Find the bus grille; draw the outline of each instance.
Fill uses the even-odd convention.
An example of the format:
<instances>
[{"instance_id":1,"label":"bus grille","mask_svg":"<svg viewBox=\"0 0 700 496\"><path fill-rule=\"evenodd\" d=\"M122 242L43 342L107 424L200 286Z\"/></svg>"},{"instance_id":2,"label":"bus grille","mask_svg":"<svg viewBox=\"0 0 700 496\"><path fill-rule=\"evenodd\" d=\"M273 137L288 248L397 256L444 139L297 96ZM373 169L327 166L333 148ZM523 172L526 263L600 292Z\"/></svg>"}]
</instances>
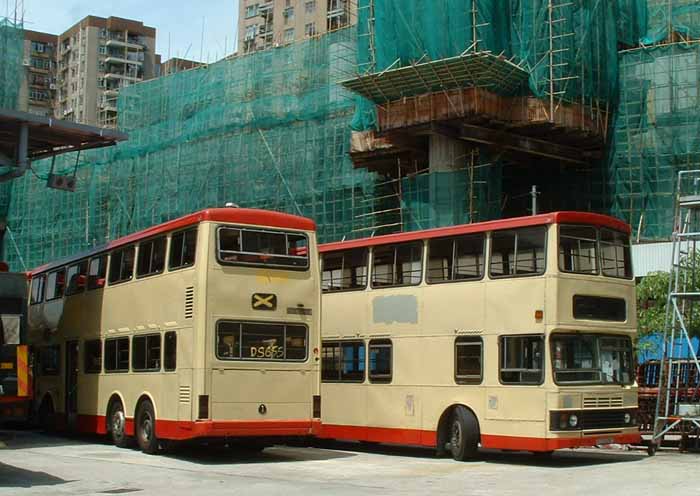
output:
<instances>
[{"instance_id":1,"label":"bus grille","mask_svg":"<svg viewBox=\"0 0 700 496\"><path fill-rule=\"evenodd\" d=\"M623 407L623 396L601 396L599 397L583 397L583 409L602 408L606 408Z\"/></svg>"},{"instance_id":2,"label":"bus grille","mask_svg":"<svg viewBox=\"0 0 700 496\"><path fill-rule=\"evenodd\" d=\"M191 390L189 386L180 386L179 389L179 402L182 403L190 403L191 401Z\"/></svg>"},{"instance_id":3,"label":"bus grille","mask_svg":"<svg viewBox=\"0 0 700 496\"><path fill-rule=\"evenodd\" d=\"M600 411L587 411L582 413L582 429L586 430L593 429L601 429L621 427L629 427L630 425L625 423L624 418L625 414L630 412L622 410L602 410Z\"/></svg>"},{"instance_id":4,"label":"bus grille","mask_svg":"<svg viewBox=\"0 0 700 496\"><path fill-rule=\"evenodd\" d=\"M187 287L185 294L185 319L190 319L193 317L194 305L194 287Z\"/></svg>"}]
</instances>

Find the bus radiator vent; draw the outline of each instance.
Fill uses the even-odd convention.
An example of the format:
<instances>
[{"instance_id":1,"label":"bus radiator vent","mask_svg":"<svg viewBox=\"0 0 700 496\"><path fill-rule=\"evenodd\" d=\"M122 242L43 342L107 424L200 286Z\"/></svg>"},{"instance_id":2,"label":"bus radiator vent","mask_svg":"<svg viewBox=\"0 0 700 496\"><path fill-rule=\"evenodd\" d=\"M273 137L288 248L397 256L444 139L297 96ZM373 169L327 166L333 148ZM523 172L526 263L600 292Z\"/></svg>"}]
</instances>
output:
<instances>
[{"instance_id":1,"label":"bus radiator vent","mask_svg":"<svg viewBox=\"0 0 700 496\"><path fill-rule=\"evenodd\" d=\"M179 389L179 402L182 403L189 404L191 401L191 388L188 386L180 386Z\"/></svg>"},{"instance_id":2,"label":"bus radiator vent","mask_svg":"<svg viewBox=\"0 0 700 496\"><path fill-rule=\"evenodd\" d=\"M592 408L602 408L623 407L623 396L598 396L596 397L583 397L583 409Z\"/></svg>"},{"instance_id":3,"label":"bus radiator vent","mask_svg":"<svg viewBox=\"0 0 700 496\"><path fill-rule=\"evenodd\" d=\"M194 287L187 287L185 293L185 319L190 319L193 317L194 309Z\"/></svg>"}]
</instances>

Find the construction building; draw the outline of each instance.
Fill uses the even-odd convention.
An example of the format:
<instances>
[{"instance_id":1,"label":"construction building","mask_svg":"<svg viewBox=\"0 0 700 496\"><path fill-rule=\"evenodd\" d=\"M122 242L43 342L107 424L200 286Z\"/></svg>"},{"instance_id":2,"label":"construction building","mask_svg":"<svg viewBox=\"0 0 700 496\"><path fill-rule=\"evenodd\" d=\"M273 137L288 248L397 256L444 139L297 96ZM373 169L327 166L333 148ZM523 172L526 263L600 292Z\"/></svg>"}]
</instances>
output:
<instances>
[{"instance_id":1,"label":"construction building","mask_svg":"<svg viewBox=\"0 0 700 496\"><path fill-rule=\"evenodd\" d=\"M174 57L173 57L159 65L160 67L158 77L171 75L183 71L201 67L205 64L192 60Z\"/></svg>"},{"instance_id":2,"label":"construction building","mask_svg":"<svg viewBox=\"0 0 700 496\"><path fill-rule=\"evenodd\" d=\"M107 127L117 127L117 96L122 89L136 83L157 77L160 61L155 52L156 30L138 21L113 17L105 18L94 16L87 16L58 37L57 72L57 90L55 112L55 117L86 124Z\"/></svg>"},{"instance_id":3,"label":"construction building","mask_svg":"<svg viewBox=\"0 0 700 496\"><path fill-rule=\"evenodd\" d=\"M238 30L238 49L240 53L245 53L277 47L346 27L354 23L356 12L356 0L240 0L239 5Z\"/></svg>"},{"instance_id":4,"label":"construction building","mask_svg":"<svg viewBox=\"0 0 700 496\"><path fill-rule=\"evenodd\" d=\"M620 0L593 2L582 0L361 0L354 5L353 25L269 50L255 44L255 52L123 88L117 101L119 126L131 139L110 149L63 156L54 163L34 163L34 174L14 182L4 215L15 243L4 246L5 256L17 270L73 253L198 209L233 202L246 207L261 207L307 215L317 221L321 242L530 214L533 189L540 212L567 209L612 213L631 224L638 241L665 239L672 232L674 179L678 170L700 167L700 6L696 0ZM59 173L77 171L75 194L35 193L50 172ZM273 22L283 24L284 1L272 2ZM0 64L0 77L13 82L14 75ZM12 88L0 86L0 97L12 98ZM9 47L16 35L5 35ZM300 3L294 2L296 20Z\"/></svg>"},{"instance_id":5,"label":"construction building","mask_svg":"<svg viewBox=\"0 0 700 496\"><path fill-rule=\"evenodd\" d=\"M56 89L56 58L58 39L57 35L29 30L24 30L24 50L22 64L25 69L19 96L19 110L46 117L53 117Z\"/></svg>"}]
</instances>

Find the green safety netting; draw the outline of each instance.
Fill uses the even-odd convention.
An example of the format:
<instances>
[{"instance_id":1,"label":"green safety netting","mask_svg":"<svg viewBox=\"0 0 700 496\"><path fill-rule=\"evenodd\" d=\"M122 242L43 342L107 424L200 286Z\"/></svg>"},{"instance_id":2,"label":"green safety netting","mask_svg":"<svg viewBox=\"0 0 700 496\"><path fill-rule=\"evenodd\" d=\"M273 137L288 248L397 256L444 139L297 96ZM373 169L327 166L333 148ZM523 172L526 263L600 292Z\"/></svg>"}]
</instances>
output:
<instances>
[{"instance_id":1,"label":"green safety netting","mask_svg":"<svg viewBox=\"0 0 700 496\"><path fill-rule=\"evenodd\" d=\"M700 4L695 0L646 0L648 23L646 34L640 40L642 44L647 45L660 42L669 38L670 32L678 33L684 37L697 39L700 35Z\"/></svg>"},{"instance_id":2,"label":"green safety netting","mask_svg":"<svg viewBox=\"0 0 700 496\"><path fill-rule=\"evenodd\" d=\"M16 23L9 19L0 17L0 108L16 109L18 103L18 99L23 73L23 53L24 31L21 23Z\"/></svg>"}]
</instances>

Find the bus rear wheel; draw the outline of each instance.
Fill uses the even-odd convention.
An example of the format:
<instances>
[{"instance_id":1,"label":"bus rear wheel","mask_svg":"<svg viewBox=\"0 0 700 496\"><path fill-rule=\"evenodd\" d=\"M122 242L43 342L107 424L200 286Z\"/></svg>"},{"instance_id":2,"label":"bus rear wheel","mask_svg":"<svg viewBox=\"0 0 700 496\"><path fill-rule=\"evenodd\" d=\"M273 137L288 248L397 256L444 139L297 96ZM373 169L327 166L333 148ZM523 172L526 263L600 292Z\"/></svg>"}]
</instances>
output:
<instances>
[{"instance_id":1,"label":"bus rear wheel","mask_svg":"<svg viewBox=\"0 0 700 496\"><path fill-rule=\"evenodd\" d=\"M469 410L462 406L457 406L454 410L451 421L449 434L450 438L450 449L453 459L459 461L464 461L474 457L478 450L478 445L480 436L478 422L474 415Z\"/></svg>"},{"instance_id":2,"label":"bus rear wheel","mask_svg":"<svg viewBox=\"0 0 700 496\"><path fill-rule=\"evenodd\" d=\"M111 439L115 446L122 448L128 447L129 442L128 437L126 434L126 418L123 405L120 401L115 401L110 408L109 419L109 424L108 428Z\"/></svg>"},{"instance_id":3,"label":"bus rear wheel","mask_svg":"<svg viewBox=\"0 0 700 496\"><path fill-rule=\"evenodd\" d=\"M136 416L136 436L138 445L143 452L149 454L154 454L158 451L159 443L156 434L156 426L154 409L152 403L148 400L144 400L139 407Z\"/></svg>"}]
</instances>

